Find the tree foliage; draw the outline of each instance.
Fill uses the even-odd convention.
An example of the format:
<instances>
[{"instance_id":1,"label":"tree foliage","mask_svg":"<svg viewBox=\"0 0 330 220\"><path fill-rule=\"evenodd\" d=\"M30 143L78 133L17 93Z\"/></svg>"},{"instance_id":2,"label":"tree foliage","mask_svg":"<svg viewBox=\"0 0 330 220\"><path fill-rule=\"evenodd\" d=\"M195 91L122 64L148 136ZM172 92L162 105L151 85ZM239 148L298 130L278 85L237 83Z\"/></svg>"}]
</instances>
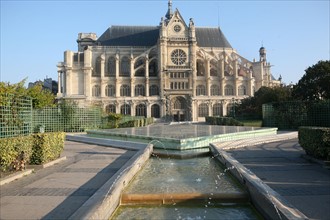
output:
<instances>
[{"instance_id":1,"label":"tree foliage","mask_svg":"<svg viewBox=\"0 0 330 220\"><path fill-rule=\"evenodd\" d=\"M304 75L299 81L293 88L292 95L295 99L313 101L321 100L330 99L330 61L329 60L325 61L320 61L316 64L312 66L307 68Z\"/></svg>"},{"instance_id":2,"label":"tree foliage","mask_svg":"<svg viewBox=\"0 0 330 220\"><path fill-rule=\"evenodd\" d=\"M3 82L0 82L0 97L5 95L7 94L11 94L15 97L19 97L23 96L32 98L32 104L33 108L40 108L52 106L54 105L55 97L50 91L43 89L41 83L39 83L28 89L24 87L24 85L26 81L26 79L24 79L18 83L14 84L7 83ZM3 103L0 102L0 104L5 104Z\"/></svg>"},{"instance_id":3,"label":"tree foliage","mask_svg":"<svg viewBox=\"0 0 330 220\"><path fill-rule=\"evenodd\" d=\"M262 87L255 93L254 97L250 97L243 99L239 105L237 107L237 115L243 117L253 117L261 119L262 117L262 105L266 103L275 102L288 101L292 99L291 96L291 89L288 87L276 87L272 88L266 87Z\"/></svg>"}]
</instances>

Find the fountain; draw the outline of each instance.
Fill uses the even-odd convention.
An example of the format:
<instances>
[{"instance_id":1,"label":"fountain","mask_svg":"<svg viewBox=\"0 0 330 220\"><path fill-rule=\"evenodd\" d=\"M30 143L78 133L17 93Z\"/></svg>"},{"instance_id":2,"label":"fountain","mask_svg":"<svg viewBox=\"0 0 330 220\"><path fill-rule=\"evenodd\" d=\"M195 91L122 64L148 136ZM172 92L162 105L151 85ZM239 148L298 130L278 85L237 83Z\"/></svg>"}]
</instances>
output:
<instances>
[{"instance_id":1,"label":"fountain","mask_svg":"<svg viewBox=\"0 0 330 220\"><path fill-rule=\"evenodd\" d=\"M245 175L232 177L231 172L237 173L237 166L226 164L222 154L209 147L210 143L227 140L232 140L276 134L277 128L261 128L226 126L213 126L188 124L178 125L158 126L105 130L88 131L87 138L94 139L97 143L104 142L120 143L119 146L136 144L142 158L150 156L149 160L142 159L139 163L133 162L127 165L107 190L106 196L103 194L103 202L98 203L97 214L84 214L85 208L72 217L99 218L111 214L111 219L128 219L132 218L143 219L218 219L220 215L222 219L261 219L261 216L249 202L256 200L251 197L250 188L246 188L245 180L247 180ZM149 148L146 152L143 146L151 145L155 146L153 150ZM85 207L93 207L95 197ZM120 202L112 203L114 194ZM113 205L109 209L110 204L117 204L114 212ZM277 216L281 219L281 215L277 212ZM102 139L97 138L93 137L102 137ZM126 174L129 178L124 177Z\"/></svg>"}]
</instances>

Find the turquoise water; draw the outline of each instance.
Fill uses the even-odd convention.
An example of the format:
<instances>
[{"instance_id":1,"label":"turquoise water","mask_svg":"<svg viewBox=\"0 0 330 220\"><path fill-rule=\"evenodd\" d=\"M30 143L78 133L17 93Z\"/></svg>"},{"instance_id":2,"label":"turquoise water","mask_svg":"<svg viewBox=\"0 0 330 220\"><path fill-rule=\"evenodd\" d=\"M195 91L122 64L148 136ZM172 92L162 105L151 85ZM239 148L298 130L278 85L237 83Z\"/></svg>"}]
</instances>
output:
<instances>
[{"instance_id":1,"label":"turquoise water","mask_svg":"<svg viewBox=\"0 0 330 220\"><path fill-rule=\"evenodd\" d=\"M226 195L241 194L246 195L245 191L229 174L228 170L224 170L215 158L209 157L201 157L185 159L178 159L151 157L146 163L142 170L137 174L129 185L123 192L122 197L137 196L140 198L133 201L122 201L122 204L113 215L112 219L116 220L129 219L146 219L150 220L175 219L197 220L202 219L262 219L252 206L244 200L238 203L226 202L215 197L218 195ZM184 195L197 194L199 193L204 196L200 199L196 198L179 200L164 199L160 196L173 195ZM146 201L151 197L156 195L157 199L152 201Z\"/></svg>"}]
</instances>

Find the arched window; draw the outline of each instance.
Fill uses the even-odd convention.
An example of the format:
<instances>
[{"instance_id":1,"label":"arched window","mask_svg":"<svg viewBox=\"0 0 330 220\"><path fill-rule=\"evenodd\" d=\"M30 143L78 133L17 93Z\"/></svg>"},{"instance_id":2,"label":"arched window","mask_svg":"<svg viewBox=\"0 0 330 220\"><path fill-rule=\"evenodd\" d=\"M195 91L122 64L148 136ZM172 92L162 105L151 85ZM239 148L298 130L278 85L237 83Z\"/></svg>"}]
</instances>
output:
<instances>
[{"instance_id":1,"label":"arched window","mask_svg":"<svg viewBox=\"0 0 330 220\"><path fill-rule=\"evenodd\" d=\"M219 96L220 94L220 90L219 86L215 85L212 85L211 88L211 96Z\"/></svg>"},{"instance_id":2,"label":"arched window","mask_svg":"<svg viewBox=\"0 0 330 220\"><path fill-rule=\"evenodd\" d=\"M140 77L146 76L145 75L145 70L144 66L145 62L144 58L140 58L135 62L134 66L135 72L135 76Z\"/></svg>"},{"instance_id":3,"label":"arched window","mask_svg":"<svg viewBox=\"0 0 330 220\"><path fill-rule=\"evenodd\" d=\"M140 104L136 106L136 116L142 116L147 117L146 106L144 104Z\"/></svg>"},{"instance_id":4,"label":"arched window","mask_svg":"<svg viewBox=\"0 0 330 220\"><path fill-rule=\"evenodd\" d=\"M183 109L184 108L184 104L182 100L178 99L177 98L174 104L174 109Z\"/></svg>"},{"instance_id":5,"label":"arched window","mask_svg":"<svg viewBox=\"0 0 330 220\"><path fill-rule=\"evenodd\" d=\"M101 75L101 57L97 57L95 64L95 69L92 73L92 76L95 77L100 77Z\"/></svg>"},{"instance_id":6,"label":"arched window","mask_svg":"<svg viewBox=\"0 0 330 220\"><path fill-rule=\"evenodd\" d=\"M218 76L218 72L217 61L213 60L211 60L210 65L210 76Z\"/></svg>"},{"instance_id":7,"label":"arched window","mask_svg":"<svg viewBox=\"0 0 330 220\"><path fill-rule=\"evenodd\" d=\"M123 57L121 61L121 65L120 74L122 76L129 76L130 74L130 61L128 57Z\"/></svg>"},{"instance_id":8,"label":"arched window","mask_svg":"<svg viewBox=\"0 0 330 220\"><path fill-rule=\"evenodd\" d=\"M197 96L201 96L206 94L205 86L203 85L198 85L196 88L196 94Z\"/></svg>"},{"instance_id":9,"label":"arched window","mask_svg":"<svg viewBox=\"0 0 330 220\"><path fill-rule=\"evenodd\" d=\"M110 57L108 60L108 67L107 76L115 76L116 72L116 61L115 57Z\"/></svg>"},{"instance_id":10,"label":"arched window","mask_svg":"<svg viewBox=\"0 0 330 220\"><path fill-rule=\"evenodd\" d=\"M95 97L99 97L100 95L100 86L98 85L94 85L92 88L92 96Z\"/></svg>"},{"instance_id":11,"label":"arched window","mask_svg":"<svg viewBox=\"0 0 330 220\"><path fill-rule=\"evenodd\" d=\"M240 96L246 95L246 87L242 85L238 87L238 95L242 95Z\"/></svg>"},{"instance_id":12,"label":"arched window","mask_svg":"<svg viewBox=\"0 0 330 220\"><path fill-rule=\"evenodd\" d=\"M120 96L131 96L130 87L129 85L122 85L120 88Z\"/></svg>"},{"instance_id":13,"label":"arched window","mask_svg":"<svg viewBox=\"0 0 330 220\"><path fill-rule=\"evenodd\" d=\"M145 96L145 87L143 85L139 84L140 85L136 85L135 88L135 96Z\"/></svg>"},{"instance_id":14,"label":"arched window","mask_svg":"<svg viewBox=\"0 0 330 220\"><path fill-rule=\"evenodd\" d=\"M111 97L115 96L115 87L112 85L107 85L105 89L105 94L107 97Z\"/></svg>"},{"instance_id":15,"label":"arched window","mask_svg":"<svg viewBox=\"0 0 330 220\"><path fill-rule=\"evenodd\" d=\"M152 96L158 96L159 94L159 90L157 85L151 85L149 89L149 95Z\"/></svg>"},{"instance_id":16,"label":"arched window","mask_svg":"<svg viewBox=\"0 0 330 220\"><path fill-rule=\"evenodd\" d=\"M151 117L158 118L160 118L160 109L159 105L155 104L151 106Z\"/></svg>"},{"instance_id":17,"label":"arched window","mask_svg":"<svg viewBox=\"0 0 330 220\"><path fill-rule=\"evenodd\" d=\"M198 117L205 117L209 115L208 109L208 105L204 103L203 103L199 105L198 110Z\"/></svg>"},{"instance_id":18,"label":"arched window","mask_svg":"<svg viewBox=\"0 0 330 220\"><path fill-rule=\"evenodd\" d=\"M197 68L197 76L205 76L205 72L204 63L202 60L197 60L197 66L196 64Z\"/></svg>"},{"instance_id":19,"label":"arched window","mask_svg":"<svg viewBox=\"0 0 330 220\"><path fill-rule=\"evenodd\" d=\"M106 106L106 113L109 113L107 114L112 113L116 113L116 106L112 104L110 104Z\"/></svg>"},{"instance_id":20,"label":"arched window","mask_svg":"<svg viewBox=\"0 0 330 220\"><path fill-rule=\"evenodd\" d=\"M222 116L223 112L222 114L222 105L219 103L215 103L217 104L214 104L212 110L213 112L213 116Z\"/></svg>"},{"instance_id":21,"label":"arched window","mask_svg":"<svg viewBox=\"0 0 330 220\"><path fill-rule=\"evenodd\" d=\"M152 77L156 77L158 75L157 72L157 60L155 59L150 62L149 63L149 76Z\"/></svg>"},{"instance_id":22,"label":"arched window","mask_svg":"<svg viewBox=\"0 0 330 220\"><path fill-rule=\"evenodd\" d=\"M126 104L122 105L120 109L122 110L120 110L122 115L131 115L131 109L129 104Z\"/></svg>"},{"instance_id":23,"label":"arched window","mask_svg":"<svg viewBox=\"0 0 330 220\"><path fill-rule=\"evenodd\" d=\"M228 96L234 95L234 93L233 86L229 85L226 85L225 88L225 95Z\"/></svg>"}]
</instances>

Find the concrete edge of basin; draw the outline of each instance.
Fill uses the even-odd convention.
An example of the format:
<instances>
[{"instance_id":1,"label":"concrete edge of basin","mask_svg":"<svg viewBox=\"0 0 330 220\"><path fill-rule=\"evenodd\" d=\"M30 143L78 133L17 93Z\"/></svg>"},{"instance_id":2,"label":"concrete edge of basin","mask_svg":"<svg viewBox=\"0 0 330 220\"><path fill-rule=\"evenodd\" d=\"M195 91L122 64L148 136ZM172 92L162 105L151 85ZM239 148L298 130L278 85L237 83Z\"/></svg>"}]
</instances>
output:
<instances>
[{"instance_id":1,"label":"concrete edge of basin","mask_svg":"<svg viewBox=\"0 0 330 220\"><path fill-rule=\"evenodd\" d=\"M132 179L138 171L142 168L144 164L149 158L153 150L153 144L144 144L144 148L140 149L133 157L129 159L123 167L101 187L74 213L70 217L69 219L83 219L87 220L94 219L109 219L120 204L121 194L123 190ZM113 148L118 146L112 145ZM119 147L123 147L121 143Z\"/></svg>"},{"instance_id":2,"label":"concrete edge of basin","mask_svg":"<svg viewBox=\"0 0 330 220\"><path fill-rule=\"evenodd\" d=\"M133 142L121 140L116 140L98 137L90 137L85 134L81 134L77 135L73 134L67 134L66 136L66 140L71 141L87 143L91 144L95 144L103 146L121 148L119 149L134 150L139 150L144 149L146 145L149 145L146 143Z\"/></svg>"},{"instance_id":3,"label":"concrete edge of basin","mask_svg":"<svg viewBox=\"0 0 330 220\"><path fill-rule=\"evenodd\" d=\"M296 208L278 193L272 189L253 173L223 150L217 148L212 144L210 144L210 150L216 157L219 161L229 169L231 173L247 190L250 196L251 201L258 211L267 219L308 219L308 217L306 216Z\"/></svg>"}]
</instances>

